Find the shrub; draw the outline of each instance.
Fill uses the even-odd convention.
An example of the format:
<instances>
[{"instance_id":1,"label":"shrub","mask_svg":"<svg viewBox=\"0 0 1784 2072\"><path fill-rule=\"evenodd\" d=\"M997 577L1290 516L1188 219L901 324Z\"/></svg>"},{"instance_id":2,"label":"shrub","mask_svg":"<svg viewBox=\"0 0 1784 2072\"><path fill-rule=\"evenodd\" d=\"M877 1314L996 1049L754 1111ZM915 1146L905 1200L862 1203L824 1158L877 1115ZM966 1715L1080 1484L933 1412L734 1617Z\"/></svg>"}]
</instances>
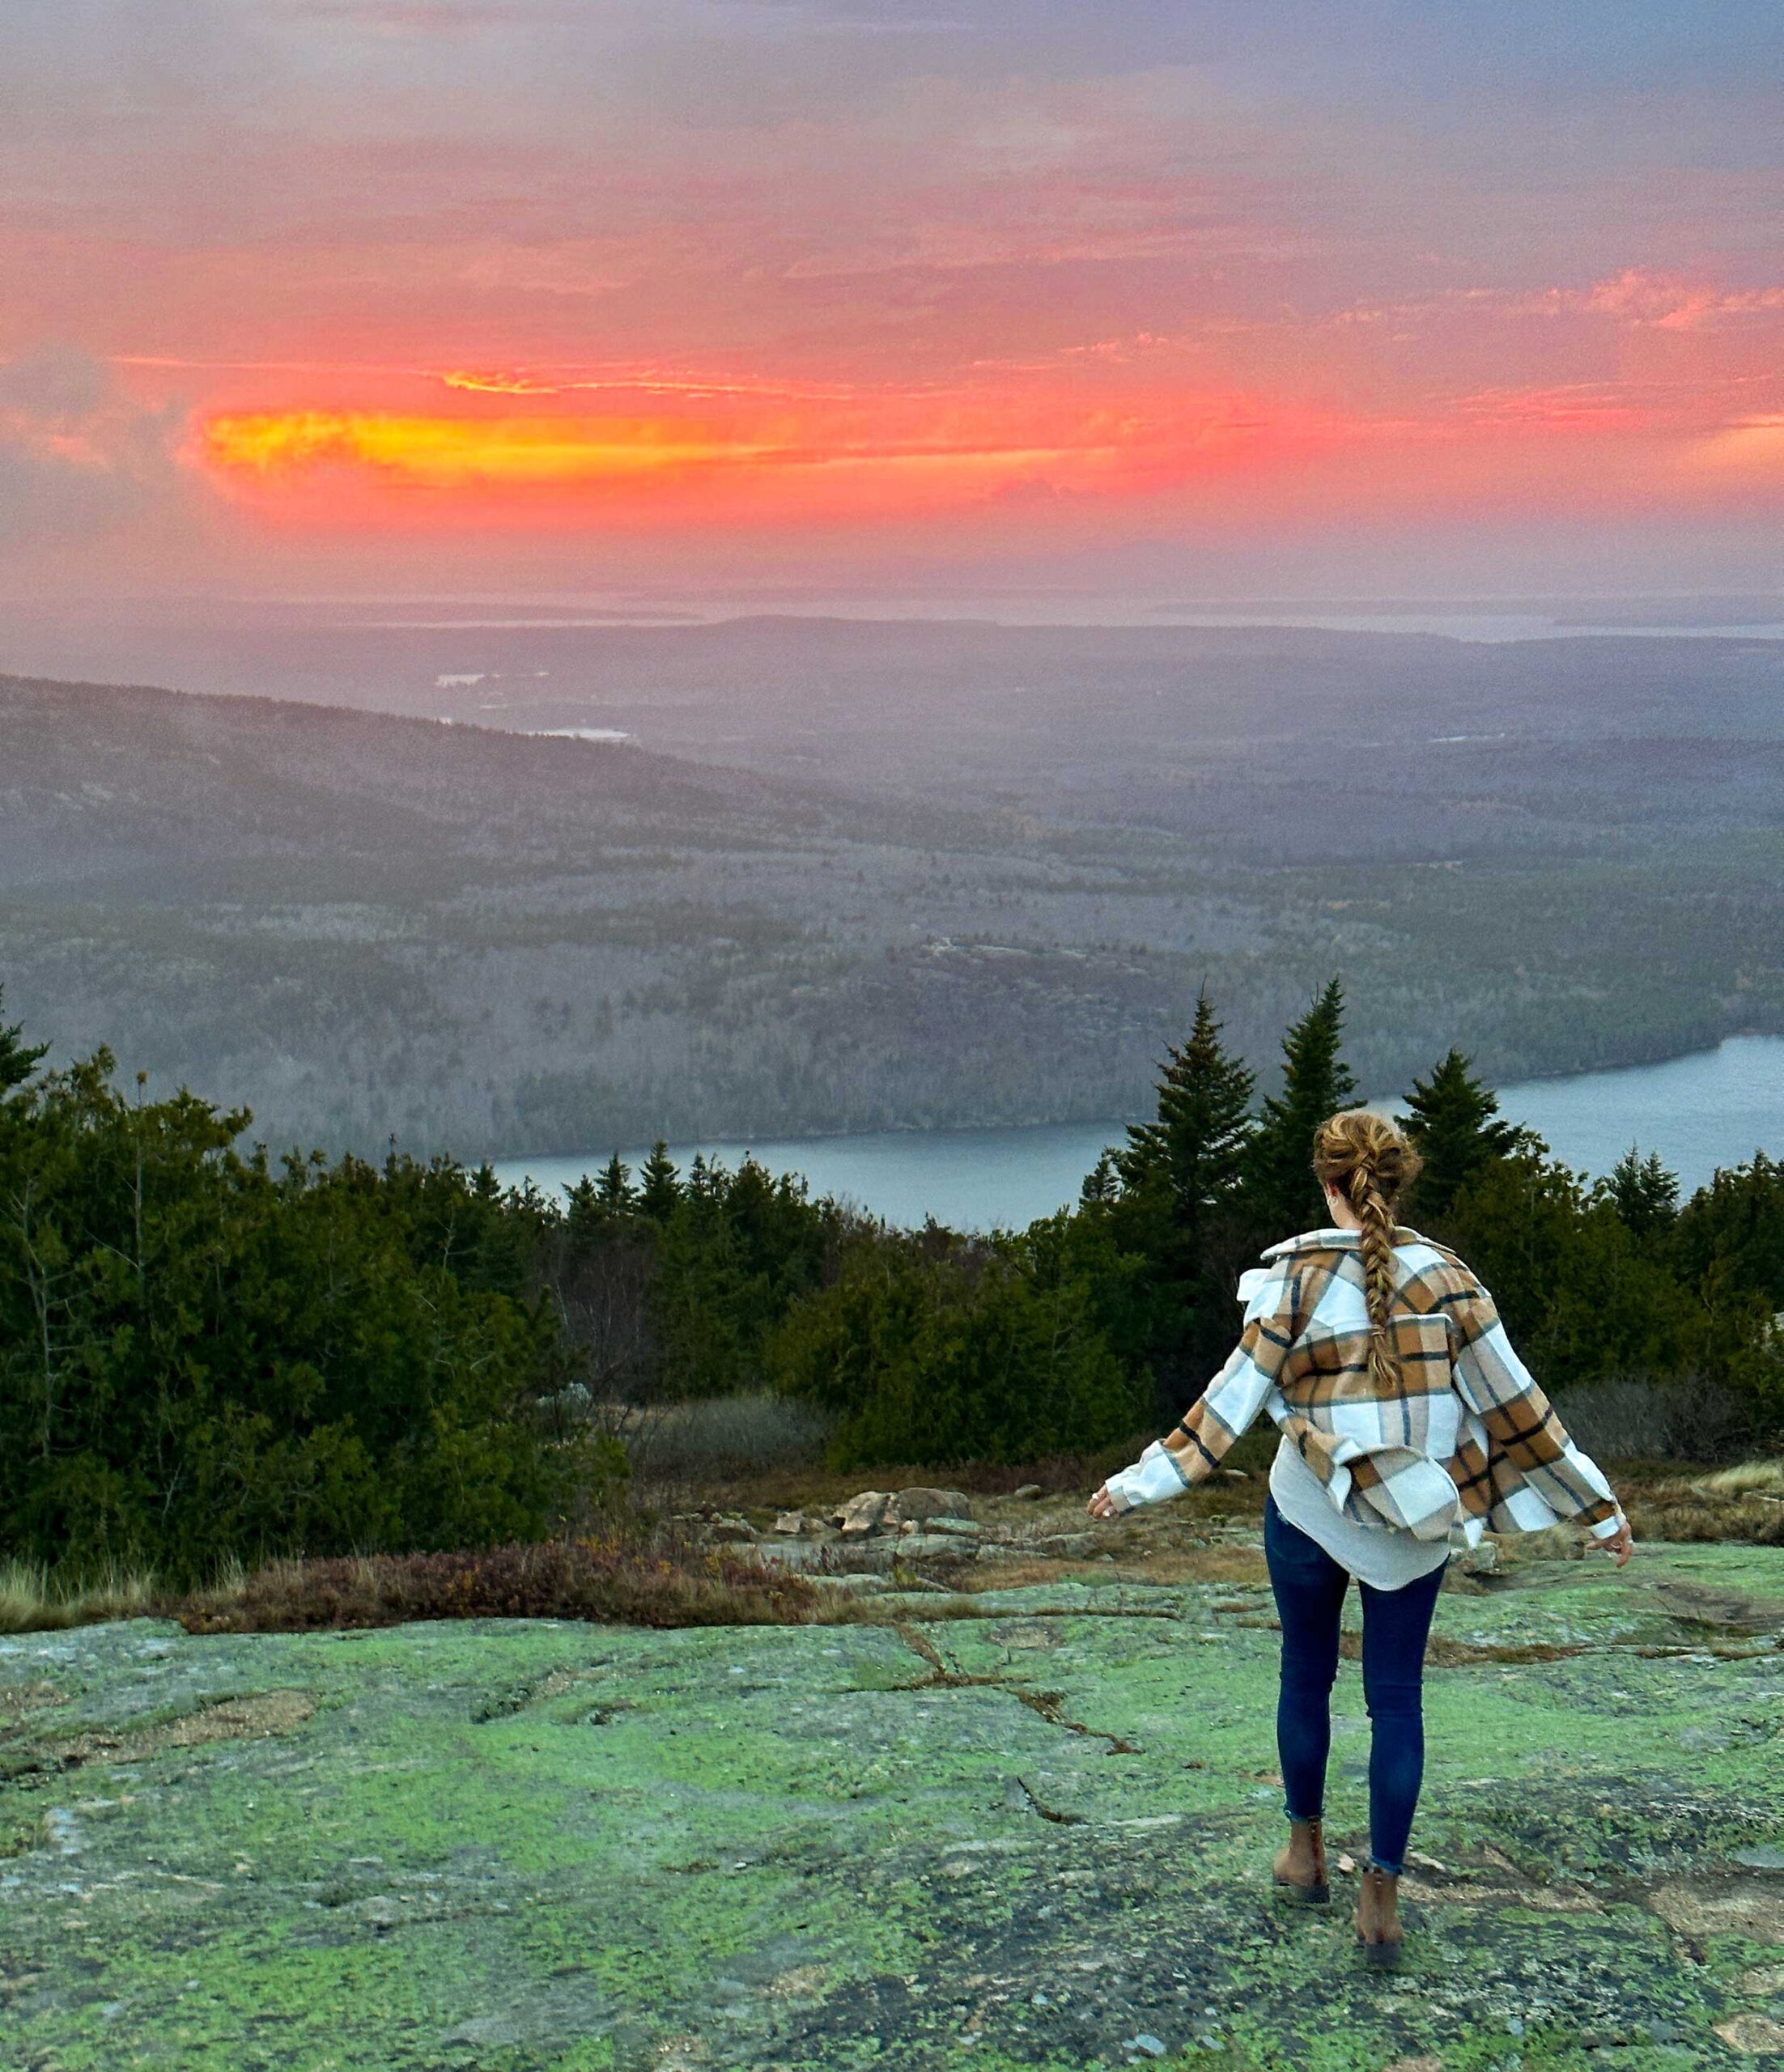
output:
<instances>
[{"instance_id":1,"label":"shrub","mask_svg":"<svg viewBox=\"0 0 1784 2072\"><path fill-rule=\"evenodd\" d=\"M830 1458L839 1469L887 1462L941 1464L974 1458L1006 1462L1104 1444L1130 1433L1140 1421L1147 1385L1124 1369L1095 1319L1094 1289L1070 1263L1064 1213L1020 1234L988 1242L958 1240L935 1229L914 1237L860 1238L846 1251L833 1286L794 1306L771 1349L774 1367L783 1392L815 1403L839 1419Z\"/></svg>"},{"instance_id":2,"label":"shrub","mask_svg":"<svg viewBox=\"0 0 1784 2072\"><path fill-rule=\"evenodd\" d=\"M197 1593L170 1607L189 1632L296 1631L475 1617L550 1617L656 1626L789 1623L812 1616L819 1593L807 1579L754 1561L665 1539L648 1541L610 1534L568 1541L503 1545L482 1550L277 1562L213 1591Z\"/></svg>"},{"instance_id":3,"label":"shrub","mask_svg":"<svg viewBox=\"0 0 1784 2072\"><path fill-rule=\"evenodd\" d=\"M155 1105L123 1098L105 1055L0 1093L0 1553L79 1569L151 1565L175 1581L213 1573L220 1560L363 1547L468 1546L542 1533L567 1513L577 1490L621 1471L618 1454L552 1414L569 1373L550 1315L520 1292L523 1248L485 1184L444 1160L425 1167L393 1157L384 1168L237 1152L246 1114L223 1114L188 1093Z\"/></svg>"}]
</instances>

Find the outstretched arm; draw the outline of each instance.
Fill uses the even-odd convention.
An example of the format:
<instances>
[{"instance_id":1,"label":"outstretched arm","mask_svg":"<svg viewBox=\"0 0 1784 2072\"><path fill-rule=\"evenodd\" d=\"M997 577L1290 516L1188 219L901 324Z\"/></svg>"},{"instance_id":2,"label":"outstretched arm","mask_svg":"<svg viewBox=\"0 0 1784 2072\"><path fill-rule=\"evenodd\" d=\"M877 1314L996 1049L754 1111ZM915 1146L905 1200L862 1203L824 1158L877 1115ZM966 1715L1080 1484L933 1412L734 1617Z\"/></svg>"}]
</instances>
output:
<instances>
[{"instance_id":1,"label":"outstretched arm","mask_svg":"<svg viewBox=\"0 0 1784 2072\"><path fill-rule=\"evenodd\" d=\"M1142 1505L1167 1500L1208 1477L1235 1441L1251 1425L1276 1381L1297 1332L1295 1310L1298 1279L1290 1260L1272 1267L1250 1301L1241 1341L1202 1395L1170 1433L1148 1446L1137 1462L1108 1480L1090 1500L1091 1515L1105 1519Z\"/></svg>"},{"instance_id":2,"label":"outstretched arm","mask_svg":"<svg viewBox=\"0 0 1784 2072\"><path fill-rule=\"evenodd\" d=\"M1545 1394L1521 1361L1502 1326L1491 1296L1478 1285L1471 1297L1451 1310L1460 1339L1455 1369L1455 1386L1464 1403L1480 1419L1493 1441L1552 1514L1588 1527L1595 1542L1621 1566L1633 1551L1633 1535L1610 1484L1599 1466L1574 1442Z\"/></svg>"}]
</instances>

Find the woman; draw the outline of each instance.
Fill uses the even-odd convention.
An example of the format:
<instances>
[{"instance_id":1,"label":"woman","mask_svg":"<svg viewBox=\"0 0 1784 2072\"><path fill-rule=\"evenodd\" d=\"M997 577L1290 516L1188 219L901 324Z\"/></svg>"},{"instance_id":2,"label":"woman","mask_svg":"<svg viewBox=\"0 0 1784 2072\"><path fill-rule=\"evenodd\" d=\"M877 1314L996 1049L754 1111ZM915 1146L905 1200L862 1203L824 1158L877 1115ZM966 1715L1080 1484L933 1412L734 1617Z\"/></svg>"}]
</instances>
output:
<instances>
[{"instance_id":1,"label":"woman","mask_svg":"<svg viewBox=\"0 0 1784 2072\"><path fill-rule=\"evenodd\" d=\"M1274 1879L1293 1900L1322 1904L1330 1898L1321 1824L1343 1598L1353 1576L1362 1597L1364 1694L1371 1720L1370 1850L1355 1919L1366 1961L1389 1968L1400 1954L1397 1889L1423 1769L1422 1658L1453 1532L1472 1547L1485 1531L1532 1530L1572 1518L1622 1567L1633 1545L1629 1527L1602 1471L1574 1445L1509 1343L1489 1293L1456 1255L1393 1221L1395 1201L1417 1174L1418 1156L1391 1122L1360 1110L1335 1115L1316 1132L1313 1170L1323 1187L1333 1225L1278 1243L1239 1284L1247 1312L1239 1346L1177 1429L1097 1491L1089 1507L1101 1519L1170 1497L1205 1479L1263 1409L1282 1430L1265 1509L1264 1548L1283 1636L1277 1732L1290 1837L1275 1860Z\"/></svg>"}]
</instances>

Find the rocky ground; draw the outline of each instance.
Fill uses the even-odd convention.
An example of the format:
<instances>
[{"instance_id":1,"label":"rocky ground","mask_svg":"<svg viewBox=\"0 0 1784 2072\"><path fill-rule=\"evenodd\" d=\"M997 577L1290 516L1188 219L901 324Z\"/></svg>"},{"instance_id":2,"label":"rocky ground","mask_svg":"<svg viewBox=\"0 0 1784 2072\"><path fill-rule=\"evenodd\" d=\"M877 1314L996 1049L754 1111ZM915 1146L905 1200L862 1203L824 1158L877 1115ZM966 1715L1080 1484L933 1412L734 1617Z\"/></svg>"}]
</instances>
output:
<instances>
[{"instance_id":1,"label":"rocky ground","mask_svg":"<svg viewBox=\"0 0 1784 2072\"><path fill-rule=\"evenodd\" d=\"M1251 1523L1236 1521L1150 1564L1054 1561L1014 1535L1012 1556L974 1557L954 1593L898 1564L845 1586L866 1624L656 1632L541 1622L438 1624L363 1633L198 1638L147 1620L0 1642L0 2062L6 2070L461 2068L482 2072L1077 2067L1157 2061L1315 2072L1524 2072L1784 2064L1784 1550L1647 1546L1628 1569L1553 1558L1459 1579L1440 1601L1429 1704L1430 1757L1404 1970L1387 1978L1361 1970L1348 1934L1349 1875L1328 1913L1284 1909L1267 1888L1280 1815L1270 1734L1275 1639ZM1367 1730L1353 1667L1340 1679L1330 1825L1338 1849L1361 1851Z\"/></svg>"}]
</instances>

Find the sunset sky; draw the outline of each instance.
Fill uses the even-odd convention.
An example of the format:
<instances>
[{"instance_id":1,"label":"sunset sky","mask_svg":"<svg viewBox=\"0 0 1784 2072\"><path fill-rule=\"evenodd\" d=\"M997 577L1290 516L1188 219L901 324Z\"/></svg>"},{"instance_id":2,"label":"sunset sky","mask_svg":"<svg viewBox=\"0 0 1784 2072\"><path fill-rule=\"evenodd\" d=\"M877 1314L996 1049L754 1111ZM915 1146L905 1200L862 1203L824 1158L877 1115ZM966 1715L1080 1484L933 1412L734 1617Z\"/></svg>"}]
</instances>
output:
<instances>
[{"instance_id":1,"label":"sunset sky","mask_svg":"<svg viewBox=\"0 0 1784 2072\"><path fill-rule=\"evenodd\" d=\"M1784 18L1773 0L11 0L0 113L0 595L568 592L620 584L1041 585L1197 597L1735 589L1777 585L1784 495Z\"/></svg>"}]
</instances>

